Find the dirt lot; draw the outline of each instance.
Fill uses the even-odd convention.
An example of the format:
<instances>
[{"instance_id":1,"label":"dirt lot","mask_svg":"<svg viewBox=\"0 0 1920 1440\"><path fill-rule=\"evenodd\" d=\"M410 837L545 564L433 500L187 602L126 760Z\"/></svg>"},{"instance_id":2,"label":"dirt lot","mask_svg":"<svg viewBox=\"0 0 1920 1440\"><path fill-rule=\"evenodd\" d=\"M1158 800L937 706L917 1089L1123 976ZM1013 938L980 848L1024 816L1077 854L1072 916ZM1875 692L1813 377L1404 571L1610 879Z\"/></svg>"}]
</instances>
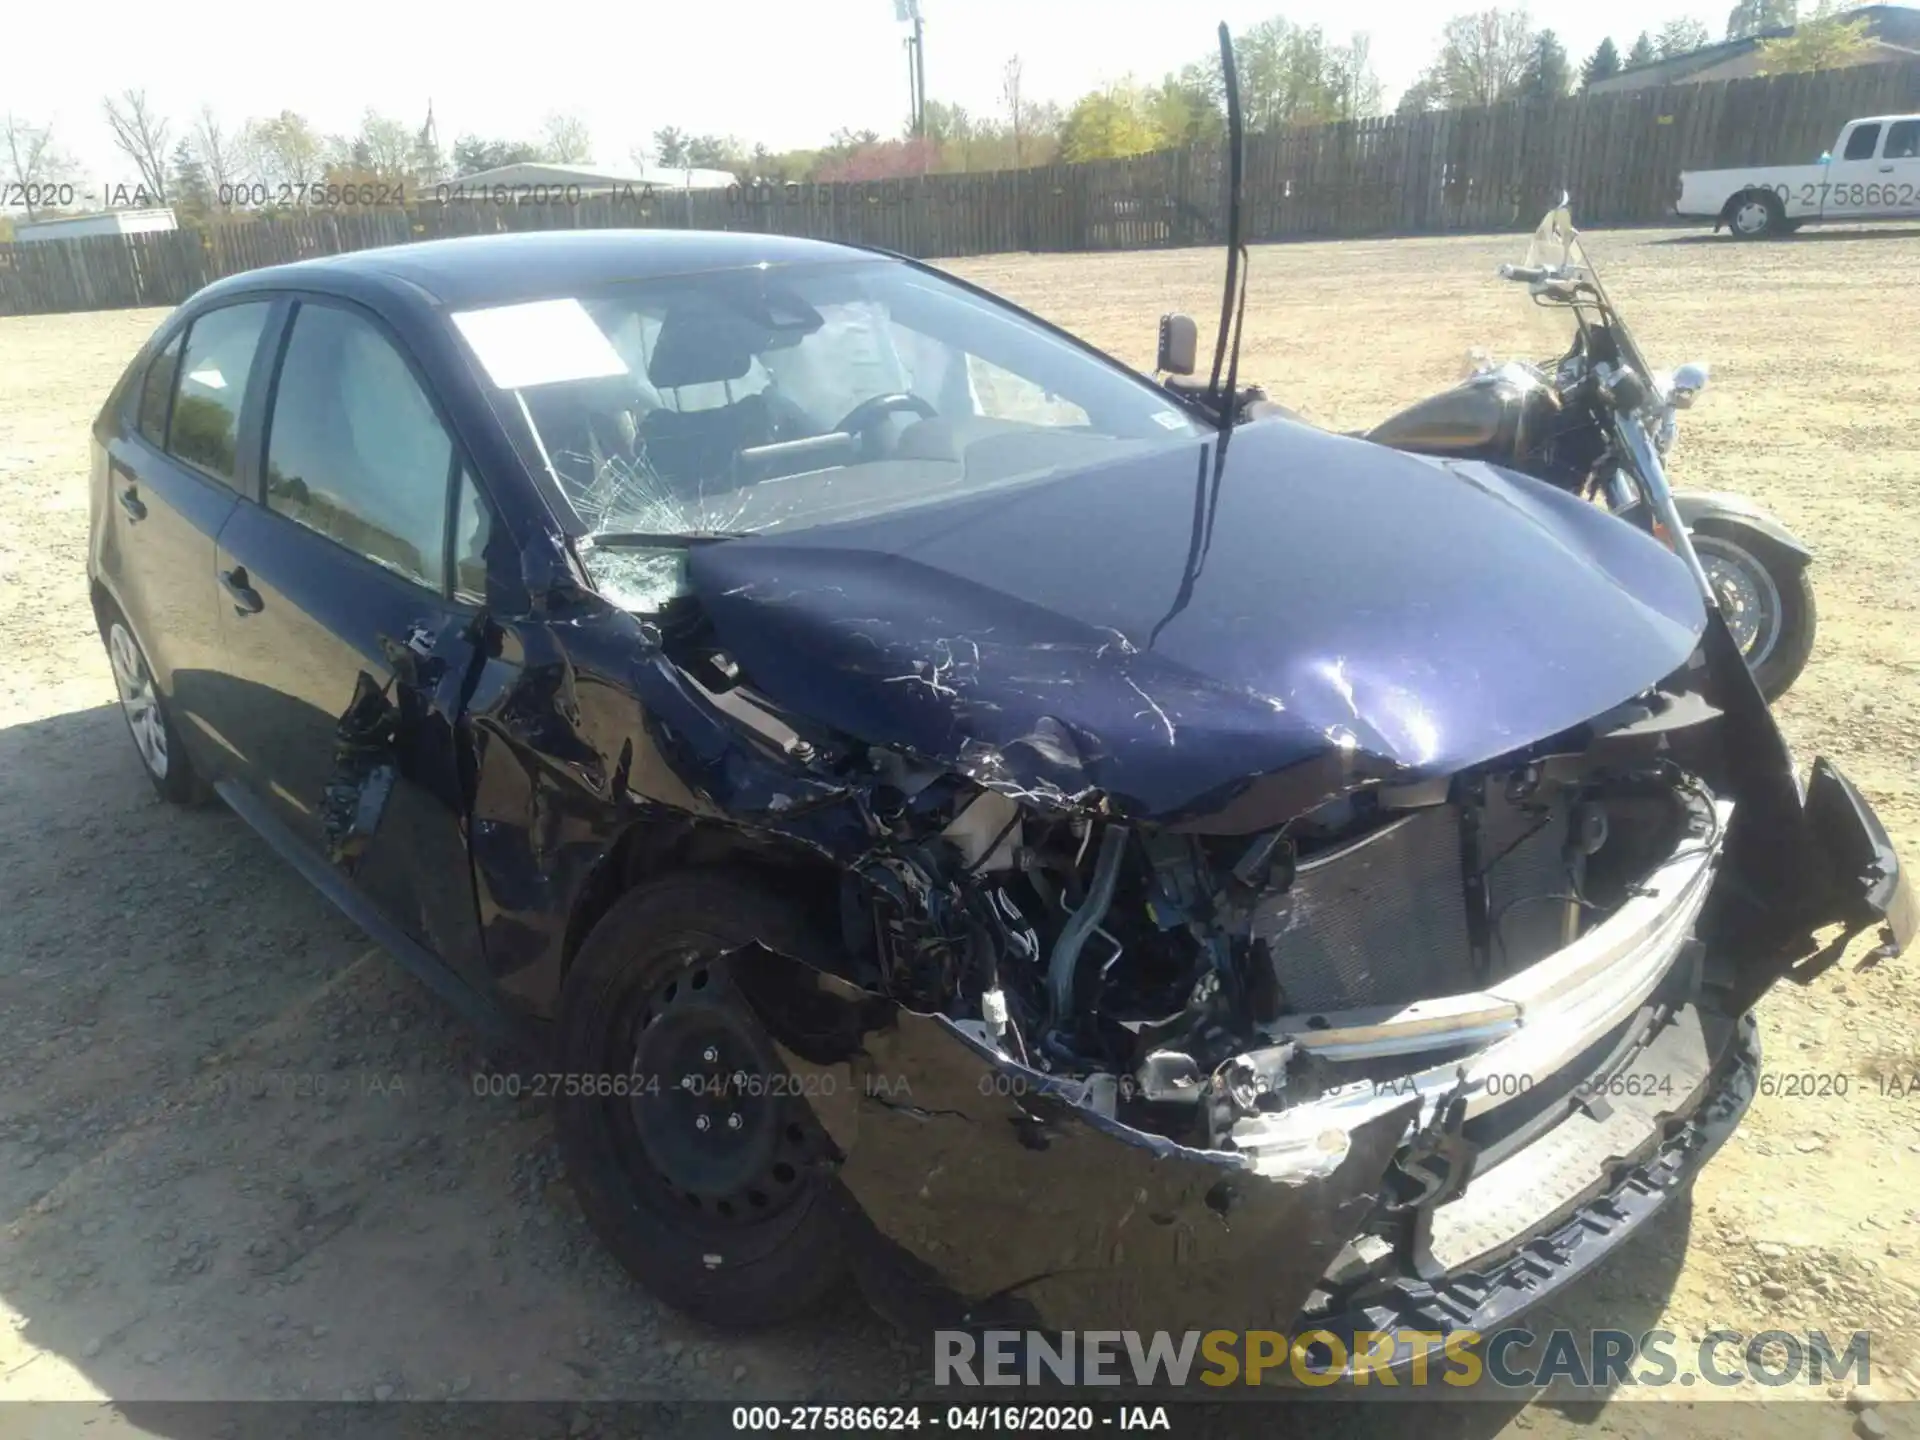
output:
<instances>
[{"instance_id":1,"label":"dirt lot","mask_svg":"<svg viewBox=\"0 0 1920 1440\"><path fill-rule=\"evenodd\" d=\"M711 1335L654 1305L601 1256L572 1203L538 1106L474 1096L481 1044L221 809L185 813L158 804L138 772L85 598L86 428L112 380L160 312L0 319L0 1035L0 1399L522 1398L567 1403L610 1397L872 1400L908 1393L925 1373L915 1346L850 1305L811 1327L742 1341ZM1769 506L1818 550L1822 639L1783 716L1797 754L1833 756L1868 793L1908 858L1920 863L1920 354L1901 277L1920 267L1920 231L1821 232L1753 248L1647 232L1596 235L1591 247L1655 359L1711 358L1714 387L1685 423L1676 471L1689 488L1742 490ZM1699 1335L1710 1329L1872 1329L1877 1391L1920 1393L1920 1100L1885 1093L1920 1081L1920 985L1913 962L1875 965L1859 945L1811 987L1776 989L1761 1013L1771 1072L1835 1077L1814 1097L1771 1093L1700 1181L1692 1204L1568 1296L1553 1319ZM1330 426L1361 425L1457 377L1466 351L1543 353L1550 340L1520 293L1491 279L1521 241L1475 238L1289 246L1254 252L1243 373ZM1128 257L1007 257L956 266L1136 363L1150 363L1154 320L1167 307L1217 314L1218 254L1180 252ZM1847 1434L1855 1418L1823 1389L1792 1388L1764 1414L1669 1390L1679 1405L1551 1409L1350 1407L1338 1431L1490 1434L1507 1426L1551 1432ZM0 1428L44 1432L51 1420L2 1407ZM594 1422L559 1412L556 1433L589 1433Z\"/></svg>"}]
</instances>

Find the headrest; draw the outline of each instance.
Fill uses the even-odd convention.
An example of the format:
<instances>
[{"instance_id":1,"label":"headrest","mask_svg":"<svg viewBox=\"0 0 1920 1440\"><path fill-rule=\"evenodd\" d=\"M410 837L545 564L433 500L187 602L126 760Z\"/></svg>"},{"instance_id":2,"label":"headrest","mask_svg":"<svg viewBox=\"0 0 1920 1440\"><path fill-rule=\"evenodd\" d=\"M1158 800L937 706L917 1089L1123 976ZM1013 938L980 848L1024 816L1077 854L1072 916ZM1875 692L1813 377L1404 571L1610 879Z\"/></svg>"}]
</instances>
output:
<instances>
[{"instance_id":1,"label":"headrest","mask_svg":"<svg viewBox=\"0 0 1920 1440\"><path fill-rule=\"evenodd\" d=\"M748 374L756 347L764 334L742 315L717 307L674 307L664 317L648 367L648 378L655 386L665 388L738 380Z\"/></svg>"}]
</instances>

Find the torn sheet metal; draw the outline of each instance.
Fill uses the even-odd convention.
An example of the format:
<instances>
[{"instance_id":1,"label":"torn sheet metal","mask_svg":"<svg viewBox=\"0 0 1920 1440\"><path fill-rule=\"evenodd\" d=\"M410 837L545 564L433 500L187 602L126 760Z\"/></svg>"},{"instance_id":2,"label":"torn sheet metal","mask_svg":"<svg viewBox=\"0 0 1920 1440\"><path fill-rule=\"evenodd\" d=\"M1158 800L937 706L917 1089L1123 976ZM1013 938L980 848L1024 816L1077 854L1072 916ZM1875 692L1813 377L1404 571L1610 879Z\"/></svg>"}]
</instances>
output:
<instances>
[{"instance_id":1,"label":"torn sheet metal","mask_svg":"<svg viewBox=\"0 0 1920 1440\"><path fill-rule=\"evenodd\" d=\"M1391 1157L1405 1138L1417 1099L1355 1129L1344 1159L1331 1172L1276 1179L1254 1173L1246 1156L1191 1149L1120 1123L1077 1101L1086 1089L995 1056L946 1018L909 1011L796 960L754 946L733 953L734 971L839 1155L833 1169L854 1241L862 1284L881 1309L907 1324L1008 1325L1046 1329L1123 1328L1208 1329L1224 1324L1289 1328L1334 1257L1372 1214Z\"/></svg>"},{"instance_id":2,"label":"torn sheet metal","mask_svg":"<svg viewBox=\"0 0 1920 1440\"><path fill-rule=\"evenodd\" d=\"M334 760L319 801L319 821L329 860L351 877L376 834L398 778L396 751L401 715L384 688L364 670L358 675L353 695L336 728Z\"/></svg>"},{"instance_id":3,"label":"torn sheet metal","mask_svg":"<svg viewBox=\"0 0 1920 1440\"><path fill-rule=\"evenodd\" d=\"M1099 791L1125 812L1167 821L1210 817L1262 784L1268 792L1230 827L1255 831L1370 777L1448 774L1581 723L1674 671L1694 649L1705 614L1685 572L1657 542L1546 486L1480 465L1447 466L1280 421L1240 432L1214 473L1186 450L1165 451L885 516L698 547L688 554L688 581L725 647L775 702L870 742L898 746L1011 793L1058 799ZM1196 525L1211 537L1197 577L1190 558Z\"/></svg>"},{"instance_id":4,"label":"torn sheet metal","mask_svg":"<svg viewBox=\"0 0 1920 1440\"><path fill-rule=\"evenodd\" d=\"M871 840L855 791L843 782L811 773L723 710L662 652L657 633L630 615L604 611L557 625L515 622L498 625L496 642L480 666L463 721L475 766L469 844L489 965L502 984L537 1013L549 1012L558 988L570 914L591 877L631 826L653 824L663 836L688 825L715 823L824 856L852 856Z\"/></svg>"}]
</instances>

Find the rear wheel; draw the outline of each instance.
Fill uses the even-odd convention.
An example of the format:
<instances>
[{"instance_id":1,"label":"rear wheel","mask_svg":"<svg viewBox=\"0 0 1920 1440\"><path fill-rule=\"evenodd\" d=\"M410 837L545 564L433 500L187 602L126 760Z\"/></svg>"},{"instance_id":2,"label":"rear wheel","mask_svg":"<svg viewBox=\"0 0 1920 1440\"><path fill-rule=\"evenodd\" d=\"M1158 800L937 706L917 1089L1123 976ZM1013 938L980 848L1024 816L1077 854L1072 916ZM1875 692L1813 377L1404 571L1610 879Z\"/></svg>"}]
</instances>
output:
<instances>
[{"instance_id":1,"label":"rear wheel","mask_svg":"<svg viewBox=\"0 0 1920 1440\"><path fill-rule=\"evenodd\" d=\"M1707 520L1694 527L1691 540L1729 627L1768 702L1775 701L1792 687L1809 660L1817 628L1817 611L1806 562L1746 527L1724 520Z\"/></svg>"},{"instance_id":2,"label":"rear wheel","mask_svg":"<svg viewBox=\"0 0 1920 1440\"><path fill-rule=\"evenodd\" d=\"M145 655L124 616L112 604L102 604L100 627L121 708L143 768L158 794L168 802L185 806L204 802L207 793L192 766Z\"/></svg>"},{"instance_id":3,"label":"rear wheel","mask_svg":"<svg viewBox=\"0 0 1920 1440\"><path fill-rule=\"evenodd\" d=\"M837 1288L845 1273L839 1228L826 1196L825 1139L736 983L726 953L755 940L783 953L812 954L813 941L798 910L744 876L695 870L649 882L624 895L588 935L563 988L558 1027L560 1067L570 1077L558 1102L558 1133L569 1172L589 1221L623 1265L662 1300L704 1322L732 1330L779 1324L814 1310Z\"/></svg>"},{"instance_id":4,"label":"rear wheel","mask_svg":"<svg viewBox=\"0 0 1920 1440\"><path fill-rule=\"evenodd\" d=\"M1731 233L1738 239L1757 239L1785 232L1786 226L1784 208L1775 194L1755 191L1735 198L1729 205L1728 222Z\"/></svg>"}]
</instances>

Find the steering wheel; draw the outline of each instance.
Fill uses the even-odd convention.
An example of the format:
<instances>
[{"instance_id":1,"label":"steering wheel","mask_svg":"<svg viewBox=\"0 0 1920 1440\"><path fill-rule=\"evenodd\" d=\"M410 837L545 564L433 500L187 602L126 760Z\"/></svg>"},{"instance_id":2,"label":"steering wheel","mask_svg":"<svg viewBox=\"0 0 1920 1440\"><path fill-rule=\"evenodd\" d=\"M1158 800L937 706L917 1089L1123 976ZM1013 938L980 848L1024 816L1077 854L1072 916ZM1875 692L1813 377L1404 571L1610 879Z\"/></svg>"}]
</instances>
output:
<instances>
[{"instance_id":1,"label":"steering wheel","mask_svg":"<svg viewBox=\"0 0 1920 1440\"><path fill-rule=\"evenodd\" d=\"M872 397L856 405L834 428L839 431L862 436L864 449L872 449L871 442L866 440L867 433L886 415L899 411L911 411L924 419L934 418L938 413L934 406L918 395L907 392L893 392Z\"/></svg>"}]
</instances>

